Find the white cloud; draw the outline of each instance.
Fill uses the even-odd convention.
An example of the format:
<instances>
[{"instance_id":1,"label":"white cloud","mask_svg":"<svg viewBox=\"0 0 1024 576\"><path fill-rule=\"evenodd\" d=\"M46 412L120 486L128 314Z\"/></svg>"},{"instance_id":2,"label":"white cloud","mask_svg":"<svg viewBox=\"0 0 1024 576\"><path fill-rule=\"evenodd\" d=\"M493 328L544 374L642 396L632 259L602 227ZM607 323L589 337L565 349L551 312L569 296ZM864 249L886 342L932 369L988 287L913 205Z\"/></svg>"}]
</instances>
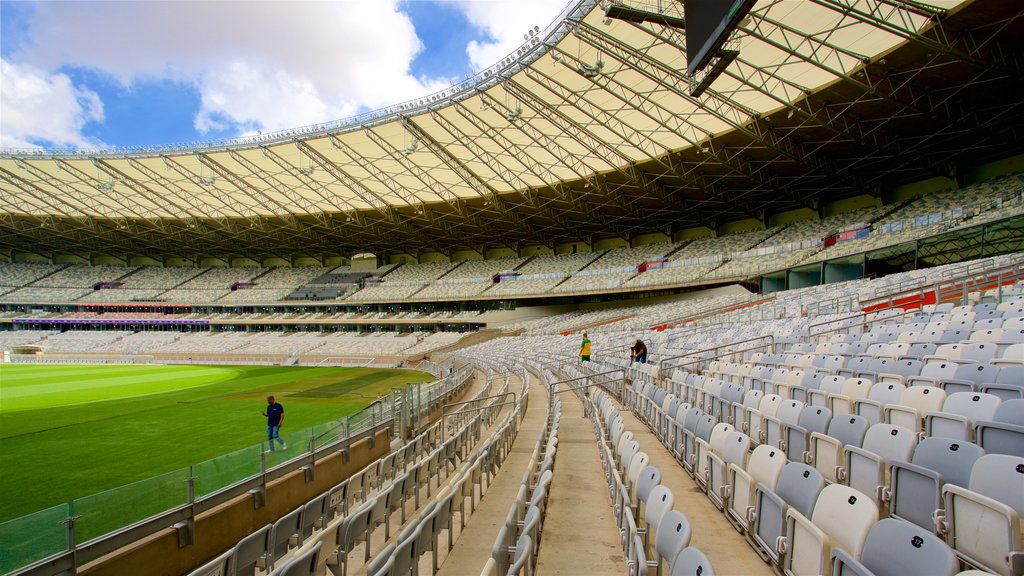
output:
<instances>
[{"instance_id":1,"label":"white cloud","mask_svg":"<svg viewBox=\"0 0 1024 576\"><path fill-rule=\"evenodd\" d=\"M0 58L0 111L0 148L38 148L33 142L44 141L50 146L61 147L103 147L102 143L82 136L81 131L85 124L91 121L102 122L104 115L103 105L96 93L84 88L74 86L70 78L64 74L47 72L28 65L19 65Z\"/></svg>"},{"instance_id":2,"label":"white cloud","mask_svg":"<svg viewBox=\"0 0 1024 576\"><path fill-rule=\"evenodd\" d=\"M80 134L85 122L102 119L102 104L97 94L72 86L67 76L58 72L63 67L80 67L113 77L126 89L141 80L170 81L195 86L201 103L193 122L198 131L270 131L326 122L420 97L449 87L454 79L414 77L409 67L423 46L408 15L401 11L402 0L345 0L329 2L206 1L200 2L140 0L131 2L77 1L35 3L25 24L24 43L6 57L20 81L4 72L4 147L24 144L31 138L42 138L64 145L89 145ZM491 42L472 42L466 49L474 69L479 70L498 62L523 43L522 34L535 26L546 27L569 0L458 0L454 3Z\"/></svg>"},{"instance_id":3,"label":"white cloud","mask_svg":"<svg viewBox=\"0 0 1024 576\"><path fill-rule=\"evenodd\" d=\"M511 54L525 43L524 34L535 27L539 27L542 31L550 24L568 4L569 0L522 0L515 2L500 0L473 0L467 1L453 0L453 4L462 10L471 24L486 33L491 41L483 42L471 41L467 47L467 53L474 70L480 70L492 65Z\"/></svg>"},{"instance_id":4,"label":"white cloud","mask_svg":"<svg viewBox=\"0 0 1024 576\"><path fill-rule=\"evenodd\" d=\"M201 105L194 122L199 130L223 128L276 130L338 119L367 108L378 108L442 89L448 81L414 78L408 68L422 46L407 15L399 11L399 0L347 1L335 2L46 2L38 3L26 35L33 41L12 56L50 71L65 65L83 67L110 75L127 87L138 79L166 79L194 84L200 95Z\"/></svg>"}]
</instances>

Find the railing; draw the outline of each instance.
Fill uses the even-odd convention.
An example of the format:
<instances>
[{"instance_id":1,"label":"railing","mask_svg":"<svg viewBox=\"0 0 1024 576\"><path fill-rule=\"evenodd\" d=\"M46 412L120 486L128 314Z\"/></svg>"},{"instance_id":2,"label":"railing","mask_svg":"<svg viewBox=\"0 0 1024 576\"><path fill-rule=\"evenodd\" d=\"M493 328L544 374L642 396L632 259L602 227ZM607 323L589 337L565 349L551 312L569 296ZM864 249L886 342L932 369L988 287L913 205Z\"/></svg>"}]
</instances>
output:
<instances>
[{"instance_id":1,"label":"railing","mask_svg":"<svg viewBox=\"0 0 1024 576\"><path fill-rule=\"evenodd\" d=\"M775 350L775 343L774 336L770 335L764 335L720 345L713 347L689 352L680 355L667 357L658 361L658 375L664 378L667 362L704 354L712 352L717 353L709 356L703 356L691 361L671 364L666 368L676 368L684 366L688 366L699 362L708 361L726 354L733 354L739 352L743 352L769 346L773 353ZM748 348L736 349L735 346L763 340L768 340L766 342L752 346ZM717 352L724 348L731 348L728 351L718 355Z\"/></svg>"},{"instance_id":2,"label":"railing","mask_svg":"<svg viewBox=\"0 0 1024 576\"><path fill-rule=\"evenodd\" d=\"M15 576L50 576L54 574L72 573L81 565L169 527L175 527L183 539L197 515L247 493L264 494L268 482L309 466L329 454L346 450L354 443L392 426L396 403L393 399L391 407L376 402L355 414L284 436L288 449L267 452L263 443L245 448L217 458L59 505L0 524L0 573ZM411 385L426 402L416 407L419 412L429 412L446 396L467 383L472 367L465 367L438 381Z\"/></svg>"}]
</instances>

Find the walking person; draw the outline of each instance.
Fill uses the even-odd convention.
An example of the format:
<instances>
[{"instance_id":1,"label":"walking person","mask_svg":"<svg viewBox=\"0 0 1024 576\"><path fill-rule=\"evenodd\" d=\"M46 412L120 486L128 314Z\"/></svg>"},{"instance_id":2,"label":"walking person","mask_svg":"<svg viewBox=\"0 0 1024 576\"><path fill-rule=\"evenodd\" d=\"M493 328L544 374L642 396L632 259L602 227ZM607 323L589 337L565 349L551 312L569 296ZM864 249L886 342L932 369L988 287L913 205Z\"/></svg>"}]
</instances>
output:
<instances>
[{"instance_id":1,"label":"walking person","mask_svg":"<svg viewBox=\"0 0 1024 576\"><path fill-rule=\"evenodd\" d=\"M279 403L277 403L274 396L270 394L267 398L268 405L266 410L262 415L267 417L267 434L269 446L269 451L275 452L275 439L279 442L282 450L286 450L287 448L285 441L279 437L279 431L284 419L284 407Z\"/></svg>"},{"instance_id":2,"label":"walking person","mask_svg":"<svg viewBox=\"0 0 1024 576\"><path fill-rule=\"evenodd\" d=\"M590 361L591 347L591 342L588 336L587 332L583 332L582 336L581 349L580 353L581 357L581 363Z\"/></svg>"}]
</instances>

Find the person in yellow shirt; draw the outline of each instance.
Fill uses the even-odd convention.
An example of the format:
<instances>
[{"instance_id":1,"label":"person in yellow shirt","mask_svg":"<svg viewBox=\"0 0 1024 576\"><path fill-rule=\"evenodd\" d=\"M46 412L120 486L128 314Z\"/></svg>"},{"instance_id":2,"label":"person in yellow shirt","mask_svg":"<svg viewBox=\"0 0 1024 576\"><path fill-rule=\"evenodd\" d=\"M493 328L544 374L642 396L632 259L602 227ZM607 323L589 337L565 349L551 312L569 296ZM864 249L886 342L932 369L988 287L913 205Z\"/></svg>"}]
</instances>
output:
<instances>
[{"instance_id":1,"label":"person in yellow shirt","mask_svg":"<svg viewBox=\"0 0 1024 576\"><path fill-rule=\"evenodd\" d=\"M581 343L581 363L590 361L591 346L591 342L586 332L583 332L583 339Z\"/></svg>"}]
</instances>

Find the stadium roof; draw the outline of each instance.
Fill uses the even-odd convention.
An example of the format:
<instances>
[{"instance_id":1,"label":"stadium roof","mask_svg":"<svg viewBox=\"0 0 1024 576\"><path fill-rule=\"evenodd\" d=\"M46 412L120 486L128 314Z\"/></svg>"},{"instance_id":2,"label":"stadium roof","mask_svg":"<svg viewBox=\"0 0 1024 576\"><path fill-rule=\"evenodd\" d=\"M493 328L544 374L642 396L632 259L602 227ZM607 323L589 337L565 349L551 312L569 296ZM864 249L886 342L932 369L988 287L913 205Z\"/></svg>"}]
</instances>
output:
<instances>
[{"instance_id":1,"label":"stadium roof","mask_svg":"<svg viewBox=\"0 0 1024 576\"><path fill-rule=\"evenodd\" d=\"M204 144L100 151L0 151L0 249L44 253L89 253L165 255L234 254L251 257L437 251L555 243L704 226L717 229L722 223L800 208L818 209L827 201L880 192L898 183L955 173L956 166L1020 153L1024 85L1017 38L1024 37L1020 4L998 0L915 2L908 0L760 0L741 23L730 46L740 53L702 94L690 97L681 2L670 0L584 0L567 8L562 19L528 37L517 53L445 92L346 120L272 134Z\"/></svg>"}]
</instances>

